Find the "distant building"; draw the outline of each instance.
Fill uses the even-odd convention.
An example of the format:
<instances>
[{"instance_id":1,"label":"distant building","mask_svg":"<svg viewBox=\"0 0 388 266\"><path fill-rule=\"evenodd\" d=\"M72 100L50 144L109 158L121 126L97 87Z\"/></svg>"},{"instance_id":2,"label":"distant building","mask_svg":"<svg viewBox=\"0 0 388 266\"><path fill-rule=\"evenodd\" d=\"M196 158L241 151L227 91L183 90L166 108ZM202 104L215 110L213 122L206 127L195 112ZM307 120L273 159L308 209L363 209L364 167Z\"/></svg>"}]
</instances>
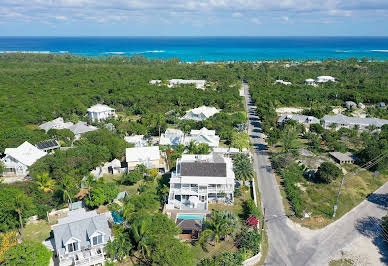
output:
<instances>
[{"instance_id":1,"label":"distant building","mask_svg":"<svg viewBox=\"0 0 388 266\"><path fill-rule=\"evenodd\" d=\"M292 83L290 82L285 81L281 80L276 80L273 84L273 85L278 84L288 85L292 85Z\"/></svg>"},{"instance_id":2,"label":"distant building","mask_svg":"<svg viewBox=\"0 0 388 266\"><path fill-rule=\"evenodd\" d=\"M337 80L334 77L330 76L318 76L315 81L319 83L325 83L331 81L331 82L335 82Z\"/></svg>"},{"instance_id":3,"label":"distant building","mask_svg":"<svg viewBox=\"0 0 388 266\"><path fill-rule=\"evenodd\" d=\"M104 249L108 241L112 240L112 235L111 230L109 227L107 216L104 214L99 214L95 211L86 212L83 208L72 211L70 211L67 217L58 220L58 224L52 225L52 238L43 243L54 252L54 265L64 266L77 265L83 266L96 265L104 265L105 263Z\"/></svg>"},{"instance_id":4,"label":"distant building","mask_svg":"<svg viewBox=\"0 0 388 266\"><path fill-rule=\"evenodd\" d=\"M367 107L362 103L358 103L357 107L361 109L365 109Z\"/></svg>"},{"instance_id":5,"label":"distant building","mask_svg":"<svg viewBox=\"0 0 388 266\"><path fill-rule=\"evenodd\" d=\"M182 118L183 120L187 120L202 121L207 119L216 114L222 111L214 107L200 106L202 107L195 108L188 111L186 113Z\"/></svg>"},{"instance_id":6,"label":"distant building","mask_svg":"<svg viewBox=\"0 0 388 266\"><path fill-rule=\"evenodd\" d=\"M144 135L133 135L131 136L125 136L124 139L127 142L134 145L136 147L143 147L147 146L147 142L144 138Z\"/></svg>"},{"instance_id":7,"label":"distant building","mask_svg":"<svg viewBox=\"0 0 388 266\"><path fill-rule=\"evenodd\" d=\"M369 128L370 126L374 126L380 129L383 125L388 124L388 120L384 119L372 118L368 118L350 117L339 114L340 115L325 115L322 119L323 123L323 127L327 129L333 128L335 125L335 129L337 129L343 127L351 129L357 126L360 130L364 130Z\"/></svg>"},{"instance_id":8,"label":"distant building","mask_svg":"<svg viewBox=\"0 0 388 266\"><path fill-rule=\"evenodd\" d=\"M297 114L284 114L279 117L277 121L278 124L282 124L287 121L289 120L293 120L306 126L310 126L312 124L320 124L320 120L312 116L301 115Z\"/></svg>"},{"instance_id":9,"label":"distant building","mask_svg":"<svg viewBox=\"0 0 388 266\"><path fill-rule=\"evenodd\" d=\"M88 117L89 117L91 121L96 122L112 118L116 116L115 111L116 110L106 105L100 104L96 104L87 109L88 113Z\"/></svg>"},{"instance_id":10,"label":"distant building","mask_svg":"<svg viewBox=\"0 0 388 266\"><path fill-rule=\"evenodd\" d=\"M160 150L159 151L159 146L152 146L148 147L143 147L127 148L126 151L126 161L128 165L128 171L132 170L136 168L136 166L141 164L146 166L149 169L165 169L166 166Z\"/></svg>"},{"instance_id":11,"label":"distant building","mask_svg":"<svg viewBox=\"0 0 388 266\"><path fill-rule=\"evenodd\" d=\"M172 145L170 146L182 145L184 141L184 134L181 130L169 128L167 129L166 129L165 133L161 134L160 141L159 145Z\"/></svg>"},{"instance_id":12,"label":"distant building","mask_svg":"<svg viewBox=\"0 0 388 266\"><path fill-rule=\"evenodd\" d=\"M80 139L81 135L88 132L98 130L98 128L90 125L88 125L88 123L81 121L80 121L75 124L69 127L69 131L70 130L74 133L75 137L76 140Z\"/></svg>"},{"instance_id":13,"label":"distant building","mask_svg":"<svg viewBox=\"0 0 388 266\"><path fill-rule=\"evenodd\" d=\"M314 79L308 78L310 79L306 79L305 82L305 84L308 85L316 87L318 85L316 84Z\"/></svg>"},{"instance_id":14,"label":"distant building","mask_svg":"<svg viewBox=\"0 0 388 266\"><path fill-rule=\"evenodd\" d=\"M39 126L39 127L47 132L48 131L51 129L59 129L57 130L65 129L69 129L73 124L74 123L70 122L65 123L63 118L61 117L59 117L51 121L44 123L40 125Z\"/></svg>"},{"instance_id":15,"label":"distant building","mask_svg":"<svg viewBox=\"0 0 388 266\"><path fill-rule=\"evenodd\" d=\"M235 176L233 170L233 166L232 159L221 156L217 154L203 155L190 155L184 154L181 159L177 159L176 167L176 171L172 173L170 180L170 188L167 207L166 208L171 210L175 209L182 210L208 210L208 202L218 202L233 203L234 197Z\"/></svg>"},{"instance_id":16,"label":"distant building","mask_svg":"<svg viewBox=\"0 0 388 266\"><path fill-rule=\"evenodd\" d=\"M37 148L45 152L49 152L56 149L60 148L60 144L55 140L48 140L46 141L40 142L35 145Z\"/></svg>"},{"instance_id":17,"label":"distant building","mask_svg":"<svg viewBox=\"0 0 388 266\"><path fill-rule=\"evenodd\" d=\"M186 146L190 144L191 141L193 141L197 144L202 143L208 144L211 147L218 147L220 139L220 137L216 135L216 134L215 130L208 130L207 128L203 127L202 129L198 130L191 130L190 134L185 137L184 142Z\"/></svg>"},{"instance_id":18,"label":"distant building","mask_svg":"<svg viewBox=\"0 0 388 266\"><path fill-rule=\"evenodd\" d=\"M345 103L345 107L349 110L354 110L357 106L357 104L355 102L351 101L346 101Z\"/></svg>"},{"instance_id":19,"label":"distant building","mask_svg":"<svg viewBox=\"0 0 388 266\"><path fill-rule=\"evenodd\" d=\"M6 155L1 160L5 166L4 175L24 176L28 175L28 168L32 165L39 159L47 155L47 153L39 149L33 145L26 141L22 144L16 148L6 148L4 154Z\"/></svg>"},{"instance_id":20,"label":"distant building","mask_svg":"<svg viewBox=\"0 0 388 266\"><path fill-rule=\"evenodd\" d=\"M333 152L329 152L329 154L336 162L340 164L347 163L353 163L358 159L355 156L348 152L349 153Z\"/></svg>"},{"instance_id":21,"label":"distant building","mask_svg":"<svg viewBox=\"0 0 388 266\"><path fill-rule=\"evenodd\" d=\"M204 90L205 88L206 81L204 80L195 80L177 79L170 79L172 80L168 80L168 84L167 86L171 88L177 85L194 84L197 89L201 89ZM161 84L162 81L160 80L152 80L148 83L152 85L158 84Z\"/></svg>"}]
</instances>

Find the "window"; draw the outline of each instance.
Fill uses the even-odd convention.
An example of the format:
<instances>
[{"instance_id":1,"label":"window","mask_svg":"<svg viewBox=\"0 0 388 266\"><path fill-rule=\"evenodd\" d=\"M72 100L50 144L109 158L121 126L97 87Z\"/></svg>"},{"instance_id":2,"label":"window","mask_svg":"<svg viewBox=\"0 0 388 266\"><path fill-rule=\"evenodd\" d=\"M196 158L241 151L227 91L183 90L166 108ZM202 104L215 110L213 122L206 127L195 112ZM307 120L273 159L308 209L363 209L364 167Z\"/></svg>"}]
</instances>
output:
<instances>
[{"instance_id":1,"label":"window","mask_svg":"<svg viewBox=\"0 0 388 266\"><path fill-rule=\"evenodd\" d=\"M78 242L75 242L68 244L68 248L67 246L68 252L73 252L78 250Z\"/></svg>"},{"instance_id":2,"label":"window","mask_svg":"<svg viewBox=\"0 0 388 266\"><path fill-rule=\"evenodd\" d=\"M102 234L98 235L92 238L92 243L93 245L97 245L102 243L102 235L100 235Z\"/></svg>"}]
</instances>

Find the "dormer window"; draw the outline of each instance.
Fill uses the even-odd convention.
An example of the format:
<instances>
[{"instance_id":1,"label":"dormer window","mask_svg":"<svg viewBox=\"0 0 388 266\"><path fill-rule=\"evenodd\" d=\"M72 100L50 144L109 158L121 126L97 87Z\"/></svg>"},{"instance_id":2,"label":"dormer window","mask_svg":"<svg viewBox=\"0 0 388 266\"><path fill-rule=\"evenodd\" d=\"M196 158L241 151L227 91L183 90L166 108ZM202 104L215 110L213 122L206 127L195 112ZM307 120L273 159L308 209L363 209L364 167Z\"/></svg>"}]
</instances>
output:
<instances>
[{"instance_id":1,"label":"dormer window","mask_svg":"<svg viewBox=\"0 0 388 266\"><path fill-rule=\"evenodd\" d=\"M92 244L93 246L96 245L102 244L102 236L100 233L99 235L92 237Z\"/></svg>"},{"instance_id":2,"label":"dormer window","mask_svg":"<svg viewBox=\"0 0 388 266\"><path fill-rule=\"evenodd\" d=\"M73 242L67 245L67 251L69 252L73 252L78 250L78 242Z\"/></svg>"}]
</instances>

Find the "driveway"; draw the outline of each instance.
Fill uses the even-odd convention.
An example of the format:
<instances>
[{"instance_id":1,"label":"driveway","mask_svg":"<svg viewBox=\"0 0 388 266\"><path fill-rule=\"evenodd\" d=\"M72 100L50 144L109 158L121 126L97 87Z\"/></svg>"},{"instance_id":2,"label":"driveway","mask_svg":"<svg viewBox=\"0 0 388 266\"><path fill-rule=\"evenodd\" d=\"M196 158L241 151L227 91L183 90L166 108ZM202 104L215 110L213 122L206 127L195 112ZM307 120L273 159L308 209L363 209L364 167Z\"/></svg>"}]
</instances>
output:
<instances>
[{"instance_id":1,"label":"driveway","mask_svg":"<svg viewBox=\"0 0 388 266\"><path fill-rule=\"evenodd\" d=\"M377 244L378 233L377 233L379 219L387 213L388 201L388 182L368 198L347 214L337 221L322 229L314 230L303 228L286 217L278 184L275 178L267 152L267 148L260 125L260 121L255 112L255 107L251 99L248 85L243 82L243 87L245 94L249 124L248 132L251 138L254 149L253 161L255 170L257 172L259 189L261 194L263 208L265 208L265 218L268 230L269 246L269 251L264 265L325 265L343 249L359 238L367 236L373 244ZM383 258L379 258L383 266L385 262L383 260L387 258L386 247L384 244L377 247ZM374 232L371 237L370 231Z\"/></svg>"}]
</instances>

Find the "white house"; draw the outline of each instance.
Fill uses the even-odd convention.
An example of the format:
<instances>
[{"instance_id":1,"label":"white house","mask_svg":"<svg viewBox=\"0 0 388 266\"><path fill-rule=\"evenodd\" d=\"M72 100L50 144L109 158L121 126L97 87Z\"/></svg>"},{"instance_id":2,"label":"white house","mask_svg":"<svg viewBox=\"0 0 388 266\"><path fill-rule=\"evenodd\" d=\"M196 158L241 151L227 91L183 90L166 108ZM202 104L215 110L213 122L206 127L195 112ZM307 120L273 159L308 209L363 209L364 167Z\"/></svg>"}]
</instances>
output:
<instances>
[{"instance_id":1,"label":"white house","mask_svg":"<svg viewBox=\"0 0 388 266\"><path fill-rule=\"evenodd\" d=\"M319 83L323 83L331 81L331 82L335 82L336 81L334 77L330 76L318 76L315 81Z\"/></svg>"},{"instance_id":2,"label":"white house","mask_svg":"<svg viewBox=\"0 0 388 266\"><path fill-rule=\"evenodd\" d=\"M176 79L172 79L170 80L169 81L169 86L172 87L176 85L187 84L194 84L197 89L201 89L204 90L205 88L206 81L204 80L194 80Z\"/></svg>"},{"instance_id":3,"label":"white house","mask_svg":"<svg viewBox=\"0 0 388 266\"><path fill-rule=\"evenodd\" d=\"M5 175L25 176L28 175L28 168L32 165L39 159L45 156L47 153L39 149L33 145L26 141L17 148L6 148L4 154L5 152L5 157L1 159L4 164L5 166L4 176Z\"/></svg>"},{"instance_id":4,"label":"white house","mask_svg":"<svg viewBox=\"0 0 388 266\"><path fill-rule=\"evenodd\" d=\"M112 240L112 235L111 230L109 227L107 216L104 214L99 214L95 211L86 212L85 209L81 208L73 211L70 211L67 217L58 220L58 224L52 226L53 237L43 243L54 252L54 260L56 265L63 266L78 265L82 266L97 265L105 265L105 256L104 249L108 241Z\"/></svg>"},{"instance_id":5,"label":"white house","mask_svg":"<svg viewBox=\"0 0 388 266\"><path fill-rule=\"evenodd\" d=\"M64 119L61 117L59 117L51 121L44 123L40 125L39 126L39 127L47 132L48 130L53 129L59 129L57 130L64 129L69 129L74 124L71 122L64 122Z\"/></svg>"},{"instance_id":6,"label":"white house","mask_svg":"<svg viewBox=\"0 0 388 266\"><path fill-rule=\"evenodd\" d=\"M208 202L223 202L233 204L234 198L235 176L233 170L233 164L231 158L226 158L218 154L214 154L207 155L190 155L184 154L181 159L178 159L176 165L176 171L172 173L170 181L170 188L168 200L167 209L172 210L208 210Z\"/></svg>"},{"instance_id":7,"label":"white house","mask_svg":"<svg viewBox=\"0 0 388 266\"><path fill-rule=\"evenodd\" d=\"M218 147L220 139L220 137L216 134L215 130L208 130L207 128L203 127L202 129L198 130L191 130L190 134L186 136L184 140L184 144L187 146L192 141L193 141L198 144L201 143L205 143L209 145L211 147Z\"/></svg>"},{"instance_id":8,"label":"white house","mask_svg":"<svg viewBox=\"0 0 388 266\"><path fill-rule=\"evenodd\" d=\"M170 145L174 146L183 144L184 142L184 134L181 130L169 128L167 129L166 129L165 133L161 134L159 145Z\"/></svg>"},{"instance_id":9,"label":"white house","mask_svg":"<svg viewBox=\"0 0 388 266\"><path fill-rule=\"evenodd\" d=\"M165 164L162 155L161 151L159 150L159 146L150 146L148 147L143 147L127 148L126 151L126 160L128 167L128 171L135 169L136 166L141 164L144 165L149 169L154 169L152 168L161 169L165 169Z\"/></svg>"},{"instance_id":10,"label":"white house","mask_svg":"<svg viewBox=\"0 0 388 266\"><path fill-rule=\"evenodd\" d=\"M317 87L317 84L316 84L314 79L310 78L307 79L303 82L307 85L308 85L312 86Z\"/></svg>"},{"instance_id":11,"label":"white house","mask_svg":"<svg viewBox=\"0 0 388 266\"><path fill-rule=\"evenodd\" d=\"M185 120L189 120L202 121L207 119L216 114L222 111L214 107L200 106L202 107L195 108L188 111L186 111L186 113L181 119Z\"/></svg>"},{"instance_id":12,"label":"white house","mask_svg":"<svg viewBox=\"0 0 388 266\"><path fill-rule=\"evenodd\" d=\"M136 147L143 147L147 145L147 141L144 139L144 135L133 135L131 136L125 136L124 139L127 142L134 145Z\"/></svg>"},{"instance_id":13,"label":"white house","mask_svg":"<svg viewBox=\"0 0 388 266\"><path fill-rule=\"evenodd\" d=\"M92 122L104 120L115 117L116 116L115 111L116 110L106 105L100 104L96 104L87 109L89 118L90 118Z\"/></svg>"},{"instance_id":14,"label":"white house","mask_svg":"<svg viewBox=\"0 0 388 266\"><path fill-rule=\"evenodd\" d=\"M194 84L197 89L201 89L204 90L205 88L206 81L204 80L195 80L177 79L172 79L168 80L168 87L171 88L177 85ZM158 84L160 85L162 81L160 80L153 80L149 81L149 84L154 85Z\"/></svg>"},{"instance_id":15,"label":"white house","mask_svg":"<svg viewBox=\"0 0 388 266\"><path fill-rule=\"evenodd\" d=\"M278 84L288 85L292 85L292 83L290 82L285 81L281 80L276 80L273 84L273 85Z\"/></svg>"}]
</instances>

